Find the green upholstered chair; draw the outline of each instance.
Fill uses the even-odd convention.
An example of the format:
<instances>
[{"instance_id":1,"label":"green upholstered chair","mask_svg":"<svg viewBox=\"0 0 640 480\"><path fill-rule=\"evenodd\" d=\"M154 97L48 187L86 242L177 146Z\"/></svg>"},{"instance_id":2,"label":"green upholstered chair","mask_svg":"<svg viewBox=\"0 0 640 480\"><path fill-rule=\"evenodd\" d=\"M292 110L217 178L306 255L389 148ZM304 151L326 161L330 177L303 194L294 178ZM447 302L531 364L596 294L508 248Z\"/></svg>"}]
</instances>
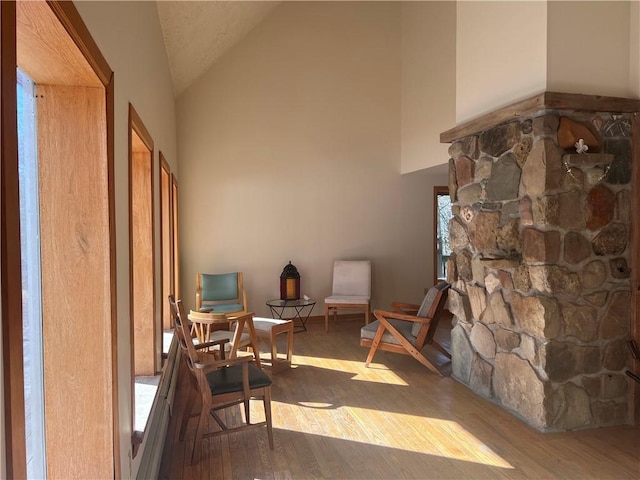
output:
<instances>
[{"instance_id":1,"label":"green upholstered chair","mask_svg":"<svg viewBox=\"0 0 640 480\"><path fill-rule=\"evenodd\" d=\"M196 281L196 311L202 312L230 314L237 315L247 313L247 308L246 295L243 285L243 272L232 272L234 273L216 274L210 274L198 273Z\"/></svg>"}]
</instances>

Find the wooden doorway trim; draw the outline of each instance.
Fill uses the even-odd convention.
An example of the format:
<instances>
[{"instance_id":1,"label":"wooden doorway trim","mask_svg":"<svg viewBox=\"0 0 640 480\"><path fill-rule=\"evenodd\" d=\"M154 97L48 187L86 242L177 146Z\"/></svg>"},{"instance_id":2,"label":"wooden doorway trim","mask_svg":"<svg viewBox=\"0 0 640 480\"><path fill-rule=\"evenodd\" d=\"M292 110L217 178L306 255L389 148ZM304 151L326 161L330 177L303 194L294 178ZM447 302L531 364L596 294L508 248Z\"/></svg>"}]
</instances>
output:
<instances>
[{"instance_id":1,"label":"wooden doorway trim","mask_svg":"<svg viewBox=\"0 0 640 480\"><path fill-rule=\"evenodd\" d=\"M173 244L172 237L173 233L172 224L172 211L171 207L172 201L171 195L172 195L171 170L169 165L161 150L159 152L159 182L158 182L160 193L160 252L161 258L160 267L161 289L161 336L162 348L164 352L164 330L172 328L172 322L167 299L169 294L174 294L173 287Z\"/></svg>"},{"instance_id":2,"label":"wooden doorway trim","mask_svg":"<svg viewBox=\"0 0 640 480\"><path fill-rule=\"evenodd\" d=\"M632 257L631 280L632 316L630 338L640 346L640 223L632 219L631 224ZM635 112L632 119L632 177L631 210L633 213L633 205L640 205L640 113ZM640 383L634 381L630 398L631 423L636 426L640 425ZM640 377L640 360L632 360L633 364L630 370Z\"/></svg>"},{"instance_id":3,"label":"wooden doorway trim","mask_svg":"<svg viewBox=\"0 0 640 480\"><path fill-rule=\"evenodd\" d=\"M24 416L24 372L22 356L22 316L21 265L18 182L16 70L19 59L17 49L18 39L17 16L20 5L15 2L1 2L0 13L2 25L0 46L1 50L2 98L0 109L2 145L0 190L1 200L1 253L3 357L3 376L5 423L4 452L6 460L6 469L3 473L9 478L26 478L26 446ZM106 170L107 192L109 284L110 316L108 329L110 340L111 361L110 365L112 429L112 471L114 478L120 478L120 462L118 404L116 288L114 162L114 94L113 73L72 2L64 1L48 1L40 5L58 20L60 24L49 22L48 26L68 37L69 45L76 47L97 78L97 84L105 87ZM29 30L30 39L46 42L51 32L47 27L33 35L33 30Z\"/></svg>"},{"instance_id":4,"label":"wooden doorway trim","mask_svg":"<svg viewBox=\"0 0 640 480\"><path fill-rule=\"evenodd\" d=\"M0 7L1 34L0 45L1 63L0 67L2 96L0 101L1 143L0 174L0 228L1 232L0 245L2 333L5 444L6 474L7 478L26 478L26 440L25 419L23 357L22 310L22 282L21 263L18 164L16 70L17 65L16 40L16 2L1 2Z\"/></svg>"},{"instance_id":5,"label":"wooden doorway trim","mask_svg":"<svg viewBox=\"0 0 640 480\"><path fill-rule=\"evenodd\" d=\"M136 456L144 436L143 431L136 431L135 418L135 379L137 375L154 376L158 371L161 336L159 336L161 319L156 308L156 261L155 238L155 215L154 143L150 134L133 105L129 102L128 129L129 218L130 327L131 369L131 405L132 457ZM149 221L141 229L135 219L135 213L142 213L142 218ZM146 246L142 253L149 253L148 257L138 255L141 245ZM139 191L140 181L144 186L144 191ZM151 317L151 326L146 322ZM144 235L140 236L142 230Z\"/></svg>"},{"instance_id":6,"label":"wooden doorway trim","mask_svg":"<svg viewBox=\"0 0 640 480\"><path fill-rule=\"evenodd\" d=\"M172 190L171 198L172 200L171 204L172 218L172 241L173 249L172 254L173 276L172 280L174 293L175 298L181 298L180 285L180 278L179 245L178 214L178 182L174 172L171 176Z\"/></svg>"}]
</instances>

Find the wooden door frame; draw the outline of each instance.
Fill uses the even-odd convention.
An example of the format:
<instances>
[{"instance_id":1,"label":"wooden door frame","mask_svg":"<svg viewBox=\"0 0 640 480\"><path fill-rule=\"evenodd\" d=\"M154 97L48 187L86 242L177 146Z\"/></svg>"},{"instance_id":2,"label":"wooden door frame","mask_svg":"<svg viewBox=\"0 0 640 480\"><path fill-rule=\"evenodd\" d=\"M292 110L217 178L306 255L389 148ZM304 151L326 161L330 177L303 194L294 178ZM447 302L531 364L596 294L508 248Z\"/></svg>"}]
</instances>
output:
<instances>
[{"instance_id":1,"label":"wooden door frame","mask_svg":"<svg viewBox=\"0 0 640 480\"><path fill-rule=\"evenodd\" d=\"M156 305L156 260L155 237L155 216L154 199L155 195L154 156L154 143L151 135L133 105L129 102L128 115L128 167L129 185L128 189L129 211L129 265L130 321L131 385L131 436L132 457L136 456L143 439L143 435L135 430L135 361L134 304L135 300L134 291L134 236L133 229L134 225L133 218L133 181L132 177L134 148L133 141L133 132L137 135L149 152L150 169L151 231L152 243L151 247L152 267L152 312L153 330L152 337L154 354L153 355L153 371L158 372L157 345L156 337L158 332L157 325L159 320Z\"/></svg>"},{"instance_id":2,"label":"wooden door frame","mask_svg":"<svg viewBox=\"0 0 640 480\"><path fill-rule=\"evenodd\" d=\"M22 317L21 262L18 163L16 69L17 65L16 6L15 2L0 2L0 12L2 25L0 45L2 90L0 119L1 125L0 191L1 197L0 234L2 321L4 410L6 474L8 478L26 478L26 435L25 418Z\"/></svg>"},{"instance_id":3,"label":"wooden door frame","mask_svg":"<svg viewBox=\"0 0 640 480\"><path fill-rule=\"evenodd\" d=\"M169 164L161 151L159 151L159 177L158 181L160 200L160 213L159 217L160 229L160 256L161 260L160 265L161 292L164 294L164 285L166 270L169 269L169 294L175 294L173 287L173 277L174 273L173 260L173 251L172 200L172 190L173 190L171 169ZM168 310L168 303L166 295L162 295L161 300L160 314L161 318L161 340L162 348L164 348L164 332L165 309ZM164 216L164 203L165 199L168 203L168 225L165 225ZM166 173L168 182L168 190L165 195L163 184L163 172ZM164 260L165 248L169 248L169 265L164 266ZM165 245L164 236L164 229L168 227L168 245Z\"/></svg>"},{"instance_id":4,"label":"wooden door frame","mask_svg":"<svg viewBox=\"0 0 640 480\"><path fill-rule=\"evenodd\" d=\"M178 211L178 191L179 191L177 178L174 172L171 173L171 212L172 234L172 244L173 286L174 295L176 298L180 298L180 285L179 278L180 270L178 250L179 250L178 227L179 222Z\"/></svg>"},{"instance_id":5,"label":"wooden door frame","mask_svg":"<svg viewBox=\"0 0 640 480\"><path fill-rule=\"evenodd\" d=\"M631 253L631 304L632 315L630 337L640 346L640 223L631 217L631 240L632 244ZM632 178L630 211L633 212L633 205L640 205L640 112L635 112L632 116ZM640 425L640 383L632 381L632 393L629 401L631 423L636 426ZM640 360L634 360L630 370L640 377Z\"/></svg>"}]
</instances>

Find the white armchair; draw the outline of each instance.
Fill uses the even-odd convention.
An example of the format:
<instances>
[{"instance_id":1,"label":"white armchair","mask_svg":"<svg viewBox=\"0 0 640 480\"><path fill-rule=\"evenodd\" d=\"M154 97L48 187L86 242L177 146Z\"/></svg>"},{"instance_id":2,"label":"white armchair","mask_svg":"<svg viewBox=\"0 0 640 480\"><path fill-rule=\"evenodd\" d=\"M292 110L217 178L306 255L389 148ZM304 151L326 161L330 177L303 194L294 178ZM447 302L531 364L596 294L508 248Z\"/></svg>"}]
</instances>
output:
<instances>
[{"instance_id":1,"label":"white armchair","mask_svg":"<svg viewBox=\"0 0 640 480\"><path fill-rule=\"evenodd\" d=\"M335 323L338 309L355 309L364 310L365 318L365 324L369 324L370 312L371 284L371 262L367 260L359 261L350 261L338 260L334 262L332 295L325 299L325 329L328 333L328 325L329 313L333 313Z\"/></svg>"}]
</instances>

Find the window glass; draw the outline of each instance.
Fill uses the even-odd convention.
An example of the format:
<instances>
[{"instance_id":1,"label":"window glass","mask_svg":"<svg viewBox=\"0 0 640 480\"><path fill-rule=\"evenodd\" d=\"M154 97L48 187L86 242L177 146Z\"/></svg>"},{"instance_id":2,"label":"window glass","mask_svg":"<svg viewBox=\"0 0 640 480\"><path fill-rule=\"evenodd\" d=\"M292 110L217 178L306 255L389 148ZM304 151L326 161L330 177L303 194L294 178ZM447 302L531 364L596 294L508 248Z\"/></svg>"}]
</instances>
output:
<instances>
[{"instance_id":1,"label":"window glass","mask_svg":"<svg viewBox=\"0 0 640 480\"><path fill-rule=\"evenodd\" d=\"M451 200L448 193L437 193L436 197L437 199L436 226L437 224L436 247L437 250L436 257L437 264L436 269L436 275L438 280L446 280L447 276L446 268L448 259L451 254L451 250L449 240L449 221L452 217L451 206Z\"/></svg>"},{"instance_id":2,"label":"window glass","mask_svg":"<svg viewBox=\"0 0 640 480\"><path fill-rule=\"evenodd\" d=\"M34 84L25 73L18 69L17 76L18 171L19 179L22 294L24 383L27 466L28 478L45 478L44 409L41 284L40 257L40 224L39 212L36 107Z\"/></svg>"}]
</instances>

